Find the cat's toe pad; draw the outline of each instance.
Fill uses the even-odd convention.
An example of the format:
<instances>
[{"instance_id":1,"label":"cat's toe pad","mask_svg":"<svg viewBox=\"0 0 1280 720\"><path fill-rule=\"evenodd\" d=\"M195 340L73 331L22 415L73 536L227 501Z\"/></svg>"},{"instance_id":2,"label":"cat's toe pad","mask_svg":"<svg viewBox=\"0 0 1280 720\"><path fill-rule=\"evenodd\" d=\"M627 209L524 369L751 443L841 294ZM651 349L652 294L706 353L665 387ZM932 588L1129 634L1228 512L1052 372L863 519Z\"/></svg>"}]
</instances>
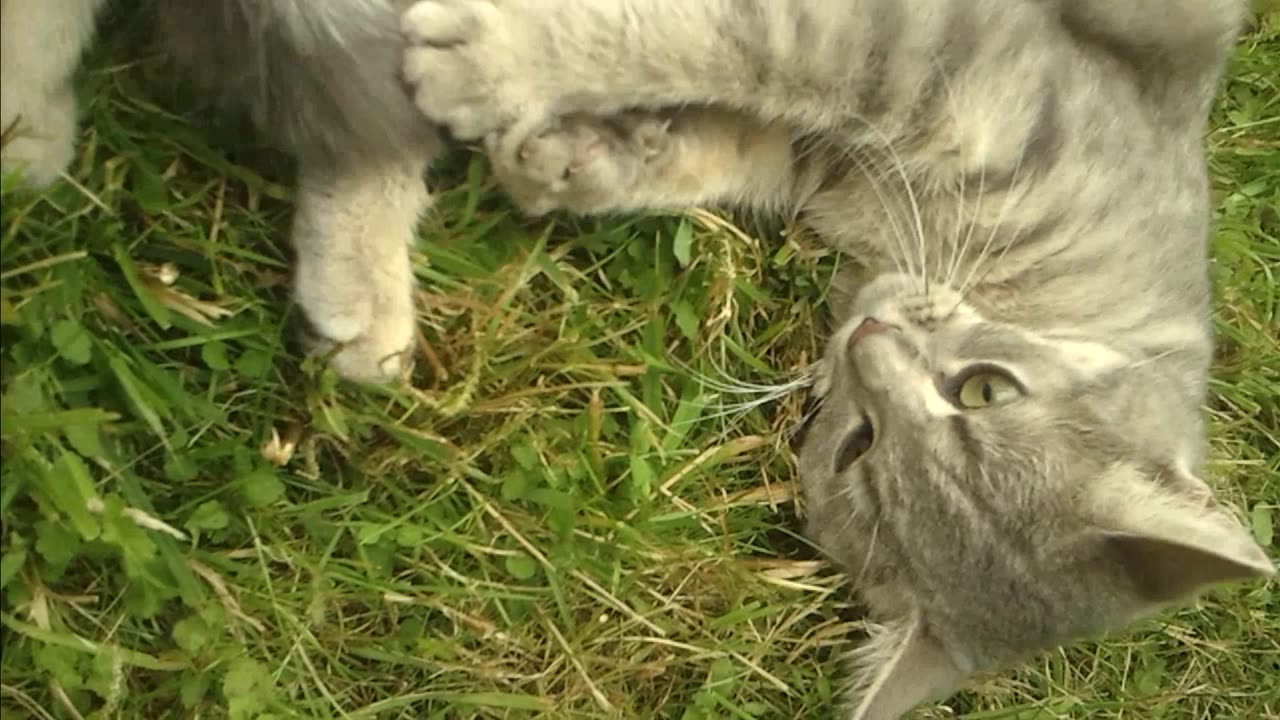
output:
<instances>
[{"instance_id":1,"label":"cat's toe pad","mask_svg":"<svg viewBox=\"0 0 1280 720\"><path fill-rule=\"evenodd\" d=\"M608 150L607 141L596 127L585 124L573 124L563 129L559 127L545 130L521 143L518 149L516 159L525 178L549 187L572 183L591 170Z\"/></svg>"},{"instance_id":2,"label":"cat's toe pad","mask_svg":"<svg viewBox=\"0 0 1280 720\"><path fill-rule=\"evenodd\" d=\"M515 201L525 211L536 216L558 208L585 213L605 211L616 207L635 185L646 165L666 150L669 140L668 121L648 113L630 113L606 119L583 115L571 115L525 138L498 136L491 140L489 148L495 174Z\"/></svg>"}]
</instances>

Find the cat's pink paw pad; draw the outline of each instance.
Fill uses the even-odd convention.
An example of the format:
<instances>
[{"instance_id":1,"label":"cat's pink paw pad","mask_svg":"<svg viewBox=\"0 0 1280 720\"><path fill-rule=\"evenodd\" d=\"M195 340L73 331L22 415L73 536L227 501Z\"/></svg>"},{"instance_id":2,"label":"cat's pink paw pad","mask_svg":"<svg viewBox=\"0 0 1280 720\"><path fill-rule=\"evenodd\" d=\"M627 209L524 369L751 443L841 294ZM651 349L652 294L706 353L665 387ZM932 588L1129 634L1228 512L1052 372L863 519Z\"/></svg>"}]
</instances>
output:
<instances>
[{"instance_id":1,"label":"cat's pink paw pad","mask_svg":"<svg viewBox=\"0 0 1280 720\"><path fill-rule=\"evenodd\" d=\"M558 208L587 213L610 209L634 187L645 165L665 150L669 142L668 121L651 114L629 113L625 115L604 119L586 115L570 115L524 138L512 133L491 136L488 146L495 173L515 202L527 213L538 215Z\"/></svg>"}]
</instances>

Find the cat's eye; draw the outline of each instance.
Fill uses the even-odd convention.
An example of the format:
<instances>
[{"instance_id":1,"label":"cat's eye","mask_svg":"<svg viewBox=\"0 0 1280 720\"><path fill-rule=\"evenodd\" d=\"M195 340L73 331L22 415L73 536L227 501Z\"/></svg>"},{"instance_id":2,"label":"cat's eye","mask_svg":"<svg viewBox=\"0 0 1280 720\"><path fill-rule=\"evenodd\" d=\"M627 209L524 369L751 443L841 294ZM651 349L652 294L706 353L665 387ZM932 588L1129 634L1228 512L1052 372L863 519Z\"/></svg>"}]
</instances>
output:
<instances>
[{"instance_id":1,"label":"cat's eye","mask_svg":"<svg viewBox=\"0 0 1280 720\"><path fill-rule=\"evenodd\" d=\"M842 473L871 448L874 438L874 428L870 418L864 416L861 424L847 435L836 454L834 470L838 474Z\"/></svg>"},{"instance_id":2,"label":"cat's eye","mask_svg":"<svg viewBox=\"0 0 1280 720\"><path fill-rule=\"evenodd\" d=\"M953 384L953 403L964 409L981 409L1003 405L1020 399L1025 393L1021 385L1006 372L993 366L980 366L962 373Z\"/></svg>"}]
</instances>

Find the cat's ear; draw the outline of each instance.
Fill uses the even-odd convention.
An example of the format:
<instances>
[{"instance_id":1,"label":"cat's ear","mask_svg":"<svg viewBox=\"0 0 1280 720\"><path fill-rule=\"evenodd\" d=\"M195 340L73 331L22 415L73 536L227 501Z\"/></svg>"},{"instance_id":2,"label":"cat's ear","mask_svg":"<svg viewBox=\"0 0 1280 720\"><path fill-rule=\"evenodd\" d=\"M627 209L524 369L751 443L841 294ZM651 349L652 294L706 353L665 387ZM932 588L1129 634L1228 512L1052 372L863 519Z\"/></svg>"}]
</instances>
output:
<instances>
[{"instance_id":1,"label":"cat's ear","mask_svg":"<svg viewBox=\"0 0 1280 720\"><path fill-rule=\"evenodd\" d=\"M1272 576L1277 572L1270 559L1244 526L1216 502L1203 482L1189 475L1146 477L1135 469L1115 469L1094 500L1102 517L1104 551L1125 569L1143 601L1157 605L1180 601L1220 583Z\"/></svg>"},{"instance_id":2,"label":"cat's ear","mask_svg":"<svg viewBox=\"0 0 1280 720\"><path fill-rule=\"evenodd\" d=\"M918 618L911 618L879 629L854 658L854 686L850 695L852 713L849 720L897 720L913 708L928 701L941 699L957 689L966 676L955 664L944 650L927 632Z\"/></svg>"}]
</instances>

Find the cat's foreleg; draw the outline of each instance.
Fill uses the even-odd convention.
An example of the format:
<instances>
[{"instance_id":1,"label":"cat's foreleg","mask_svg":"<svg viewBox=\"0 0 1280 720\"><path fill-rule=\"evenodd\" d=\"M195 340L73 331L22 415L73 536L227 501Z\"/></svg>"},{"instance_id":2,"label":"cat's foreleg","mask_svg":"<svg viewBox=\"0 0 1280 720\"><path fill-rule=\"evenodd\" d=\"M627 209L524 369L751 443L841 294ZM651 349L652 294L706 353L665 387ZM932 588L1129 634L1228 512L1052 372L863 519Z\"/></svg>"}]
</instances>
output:
<instances>
[{"instance_id":1,"label":"cat's foreleg","mask_svg":"<svg viewBox=\"0 0 1280 720\"><path fill-rule=\"evenodd\" d=\"M427 152L414 153L415 148L406 148L405 159L377 161L353 158L342 160L302 158L297 203L291 235L296 254L294 296L309 322L319 352L331 352L330 365L344 378L365 381L379 381L396 378L408 367L415 336L414 280L410 262L410 252L419 218L430 203L423 177Z\"/></svg>"},{"instance_id":2,"label":"cat's foreleg","mask_svg":"<svg viewBox=\"0 0 1280 720\"><path fill-rule=\"evenodd\" d=\"M788 205L795 187L795 167L791 131L782 125L760 123L742 114L712 109L688 108L661 112L634 111L603 118L592 115L573 115L560 118L532 136L495 133L487 144L494 173L519 207L534 215L561 208L584 214L646 210L680 210L703 205L723 205L777 210Z\"/></svg>"},{"instance_id":3,"label":"cat's foreleg","mask_svg":"<svg viewBox=\"0 0 1280 720\"><path fill-rule=\"evenodd\" d=\"M83 51L93 37L96 13L105 0L3 0L0 5L0 126L6 134L0 164L5 173L18 170L31 185L44 186L54 182L73 158L77 121L72 78Z\"/></svg>"}]
</instances>

